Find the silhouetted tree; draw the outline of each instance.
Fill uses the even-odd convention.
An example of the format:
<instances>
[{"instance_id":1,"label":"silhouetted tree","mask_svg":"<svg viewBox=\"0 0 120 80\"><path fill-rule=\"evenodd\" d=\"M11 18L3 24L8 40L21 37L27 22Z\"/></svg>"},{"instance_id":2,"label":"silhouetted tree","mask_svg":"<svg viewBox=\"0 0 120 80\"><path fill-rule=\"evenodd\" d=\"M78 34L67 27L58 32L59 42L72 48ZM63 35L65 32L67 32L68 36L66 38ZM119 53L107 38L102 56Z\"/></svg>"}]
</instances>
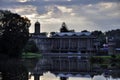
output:
<instances>
[{"instance_id":1,"label":"silhouetted tree","mask_svg":"<svg viewBox=\"0 0 120 80\"><path fill-rule=\"evenodd\" d=\"M67 29L67 26L64 21L62 24L62 27L60 28L60 32L75 32L75 30L73 29L71 30Z\"/></svg>"},{"instance_id":2,"label":"silhouetted tree","mask_svg":"<svg viewBox=\"0 0 120 80\"><path fill-rule=\"evenodd\" d=\"M69 30L68 30L66 25L64 21L62 24L62 29L61 27L60 32L69 32Z\"/></svg>"},{"instance_id":3,"label":"silhouetted tree","mask_svg":"<svg viewBox=\"0 0 120 80\"><path fill-rule=\"evenodd\" d=\"M101 31L94 31L90 33L92 34L91 35L95 36L98 41L100 42L100 46L98 47L103 47L103 44L107 43L106 42L106 38L103 32Z\"/></svg>"},{"instance_id":4,"label":"silhouetted tree","mask_svg":"<svg viewBox=\"0 0 120 80\"><path fill-rule=\"evenodd\" d=\"M116 30L107 31L106 34L106 36L115 38L116 39L120 39L119 35L120 37L120 29L116 29Z\"/></svg>"},{"instance_id":5,"label":"silhouetted tree","mask_svg":"<svg viewBox=\"0 0 120 80\"><path fill-rule=\"evenodd\" d=\"M109 38L113 38L116 44L116 48L120 48L120 29L116 29L116 30L107 31L106 34L107 37Z\"/></svg>"},{"instance_id":6,"label":"silhouetted tree","mask_svg":"<svg viewBox=\"0 0 120 80\"><path fill-rule=\"evenodd\" d=\"M0 10L0 71L2 75L2 80L28 80L28 73L26 68L22 63L20 60L20 57L22 50L27 42L29 38L29 32L30 20L29 20L26 18L20 16L20 15L13 13L12 13L9 11Z\"/></svg>"},{"instance_id":7,"label":"silhouetted tree","mask_svg":"<svg viewBox=\"0 0 120 80\"><path fill-rule=\"evenodd\" d=\"M110 62L112 67L115 67L117 63L117 59L116 55L111 55Z\"/></svg>"},{"instance_id":8,"label":"silhouetted tree","mask_svg":"<svg viewBox=\"0 0 120 80\"><path fill-rule=\"evenodd\" d=\"M22 50L29 38L29 32L30 20L27 20L29 19L25 17L21 17L20 15L13 13L9 12L11 11L6 11L0 10L0 15L2 15L0 18L0 54L4 54L10 56L8 57L12 57L16 58L20 57L20 54Z\"/></svg>"},{"instance_id":9,"label":"silhouetted tree","mask_svg":"<svg viewBox=\"0 0 120 80\"><path fill-rule=\"evenodd\" d=\"M36 44L33 40L32 40L28 41L28 42L25 47L24 50L24 52L30 52L35 53L39 51L39 50Z\"/></svg>"},{"instance_id":10,"label":"silhouetted tree","mask_svg":"<svg viewBox=\"0 0 120 80\"><path fill-rule=\"evenodd\" d=\"M84 31L80 31L83 32L90 32L86 30L82 30Z\"/></svg>"},{"instance_id":11,"label":"silhouetted tree","mask_svg":"<svg viewBox=\"0 0 120 80\"><path fill-rule=\"evenodd\" d=\"M103 34L101 31L94 31L90 34L93 35L98 38L99 36Z\"/></svg>"}]
</instances>

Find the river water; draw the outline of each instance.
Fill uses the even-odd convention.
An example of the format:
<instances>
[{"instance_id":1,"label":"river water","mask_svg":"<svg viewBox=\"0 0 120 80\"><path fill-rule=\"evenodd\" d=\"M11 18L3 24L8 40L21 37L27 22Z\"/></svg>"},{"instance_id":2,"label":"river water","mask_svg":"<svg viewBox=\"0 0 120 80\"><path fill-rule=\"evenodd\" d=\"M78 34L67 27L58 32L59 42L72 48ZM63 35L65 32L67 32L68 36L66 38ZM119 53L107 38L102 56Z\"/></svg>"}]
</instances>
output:
<instances>
[{"instance_id":1,"label":"river water","mask_svg":"<svg viewBox=\"0 0 120 80\"><path fill-rule=\"evenodd\" d=\"M68 78L67 80L120 80L120 78L113 79L110 75L110 77L107 77L107 78L102 75L95 75L92 79L90 76L86 75L87 76L79 76L77 77L73 76ZM59 76L55 76L55 75L49 72L45 73L44 72L43 76L40 76L40 80L60 80L60 77ZM32 75L31 78L28 80L34 80L34 77Z\"/></svg>"}]
</instances>

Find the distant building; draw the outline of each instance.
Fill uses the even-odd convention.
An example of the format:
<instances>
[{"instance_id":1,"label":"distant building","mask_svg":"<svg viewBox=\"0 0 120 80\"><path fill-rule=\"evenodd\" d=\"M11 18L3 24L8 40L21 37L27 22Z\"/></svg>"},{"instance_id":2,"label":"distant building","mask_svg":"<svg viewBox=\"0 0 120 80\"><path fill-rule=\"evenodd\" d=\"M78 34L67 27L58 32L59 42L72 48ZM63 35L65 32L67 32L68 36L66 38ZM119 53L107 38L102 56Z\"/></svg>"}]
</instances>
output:
<instances>
[{"instance_id":1,"label":"distant building","mask_svg":"<svg viewBox=\"0 0 120 80\"><path fill-rule=\"evenodd\" d=\"M38 30L36 30L40 28L40 24L39 26L37 21L35 25L35 33L32 34L31 40L34 40L36 43L38 47L42 52L43 58L44 63L40 64L42 63L38 64L43 66L42 70L55 71L74 72L85 71L89 71L90 69L90 65L88 60L89 56L91 56L95 54L96 52L95 41L95 37L90 34L92 33L85 31L87 32L72 32L74 31L66 32L55 32L49 35L48 37L46 33L40 33L40 31ZM63 25L62 26L63 28ZM45 65L42 65L43 64Z\"/></svg>"}]
</instances>

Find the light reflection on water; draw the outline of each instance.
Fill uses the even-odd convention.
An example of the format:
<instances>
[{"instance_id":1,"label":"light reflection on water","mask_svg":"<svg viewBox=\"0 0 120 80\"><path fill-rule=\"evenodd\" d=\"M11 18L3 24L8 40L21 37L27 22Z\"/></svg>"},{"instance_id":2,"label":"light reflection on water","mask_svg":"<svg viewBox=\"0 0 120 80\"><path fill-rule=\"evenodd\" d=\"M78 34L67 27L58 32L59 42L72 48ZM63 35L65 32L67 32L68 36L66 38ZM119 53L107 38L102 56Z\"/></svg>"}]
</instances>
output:
<instances>
[{"instance_id":1,"label":"light reflection on water","mask_svg":"<svg viewBox=\"0 0 120 80\"><path fill-rule=\"evenodd\" d=\"M67 80L93 80L89 78L84 78L76 77L71 77ZM40 78L40 80L61 80L58 78L59 79L45 77L44 78ZM34 80L34 77L32 75L31 79L28 80Z\"/></svg>"},{"instance_id":2,"label":"light reflection on water","mask_svg":"<svg viewBox=\"0 0 120 80\"><path fill-rule=\"evenodd\" d=\"M102 75L97 75L92 78L84 77L70 77L66 80L120 80L120 79L113 79L112 77L106 78ZM60 78L55 76L55 75L49 72L45 73L42 75L44 76L40 76L40 80L60 80ZM34 80L34 77L32 75L31 78L28 80Z\"/></svg>"}]
</instances>

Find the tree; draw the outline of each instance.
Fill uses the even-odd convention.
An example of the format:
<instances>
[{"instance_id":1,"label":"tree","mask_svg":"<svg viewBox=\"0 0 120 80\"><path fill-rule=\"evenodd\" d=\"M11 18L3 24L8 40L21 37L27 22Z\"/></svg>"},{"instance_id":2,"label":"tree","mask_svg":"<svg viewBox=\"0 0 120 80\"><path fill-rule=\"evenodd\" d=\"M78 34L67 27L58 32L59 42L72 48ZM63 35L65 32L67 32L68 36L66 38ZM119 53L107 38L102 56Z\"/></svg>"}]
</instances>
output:
<instances>
[{"instance_id":1,"label":"tree","mask_svg":"<svg viewBox=\"0 0 120 80\"><path fill-rule=\"evenodd\" d=\"M90 32L86 30L82 30L84 31L80 31L83 32Z\"/></svg>"},{"instance_id":2,"label":"tree","mask_svg":"<svg viewBox=\"0 0 120 80\"><path fill-rule=\"evenodd\" d=\"M1 16L0 17L0 54L3 54L9 56L11 59L11 57L16 58L20 57L22 50L27 42L29 38L29 31L30 21L29 19L25 17L21 17L21 16L15 13L11 13L10 11L6 11L0 10L0 15L3 15Z\"/></svg>"},{"instance_id":3,"label":"tree","mask_svg":"<svg viewBox=\"0 0 120 80\"><path fill-rule=\"evenodd\" d=\"M93 31L91 34L98 38L99 36L103 34L101 31Z\"/></svg>"},{"instance_id":4,"label":"tree","mask_svg":"<svg viewBox=\"0 0 120 80\"><path fill-rule=\"evenodd\" d=\"M106 35L109 39L112 38L113 38L116 44L116 48L120 48L120 29L117 29L115 30L108 31L107 30Z\"/></svg>"},{"instance_id":5,"label":"tree","mask_svg":"<svg viewBox=\"0 0 120 80\"><path fill-rule=\"evenodd\" d=\"M116 55L111 55L110 62L112 67L115 67L117 63L117 59Z\"/></svg>"},{"instance_id":6,"label":"tree","mask_svg":"<svg viewBox=\"0 0 120 80\"><path fill-rule=\"evenodd\" d=\"M65 22L62 23L62 29L61 27L60 32L69 32L68 28L67 30L67 24L66 26Z\"/></svg>"},{"instance_id":7,"label":"tree","mask_svg":"<svg viewBox=\"0 0 120 80\"><path fill-rule=\"evenodd\" d=\"M27 52L37 53L39 50L36 44L33 40L32 40L28 41L28 42L25 47L24 50L24 52L28 53Z\"/></svg>"},{"instance_id":8,"label":"tree","mask_svg":"<svg viewBox=\"0 0 120 80\"><path fill-rule=\"evenodd\" d=\"M22 50L27 42L29 38L29 32L30 20L27 20L29 19L25 17L21 17L20 15L13 13L12 13L9 11L0 10L0 71L2 75L2 80L28 80L28 73L26 68L22 63L19 58L20 58L20 57Z\"/></svg>"},{"instance_id":9,"label":"tree","mask_svg":"<svg viewBox=\"0 0 120 80\"><path fill-rule=\"evenodd\" d=\"M94 31L90 34L96 37L98 39L96 40L100 42L100 46L98 47L103 47L103 43L104 45L106 43L106 39L104 33L101 31Z\"/></svg>"}]
</instances>

